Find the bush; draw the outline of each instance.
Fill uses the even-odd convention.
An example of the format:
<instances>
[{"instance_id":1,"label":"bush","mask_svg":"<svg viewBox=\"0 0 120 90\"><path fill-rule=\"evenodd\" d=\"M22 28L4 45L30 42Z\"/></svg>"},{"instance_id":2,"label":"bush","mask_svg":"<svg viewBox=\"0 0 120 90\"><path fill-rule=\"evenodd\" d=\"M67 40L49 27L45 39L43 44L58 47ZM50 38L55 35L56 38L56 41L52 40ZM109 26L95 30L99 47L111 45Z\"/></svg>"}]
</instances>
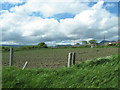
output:
<instances>
[{"instance_id":1,"label":"bush","mask_svg":"<svg viewBox=\"0 0 120 90\"><path fill-rule=\"evenodd\" d=\"M10 47L4 46L2 46L2 51L10 51Z\"/></svg>"},{"instance_id":2,"label":"bush","mask_svg":"<svg viewBox=\"0 0 120 90\"><path fill-rule=\"evenodd\" d=\"M13 47L11 48L14 48L14 51L27 50L33 49L44 48L48 48L46 44L43 42L41 43L40 43L37 45L32 45L19 47ZM2 51L10 51L10 49L11 47L3 46L2 47Z\"/></svg>"},{"instance_id":3,"label":"bush","mask_svg":"<svg viewBox=\"0 0 120 90\"><path fill-rule=\"evenodd\" d=\"M42 42L38 44L38 47L41 48L47 48L47 45L43 42Z\"/></svg>"}]
</instances>

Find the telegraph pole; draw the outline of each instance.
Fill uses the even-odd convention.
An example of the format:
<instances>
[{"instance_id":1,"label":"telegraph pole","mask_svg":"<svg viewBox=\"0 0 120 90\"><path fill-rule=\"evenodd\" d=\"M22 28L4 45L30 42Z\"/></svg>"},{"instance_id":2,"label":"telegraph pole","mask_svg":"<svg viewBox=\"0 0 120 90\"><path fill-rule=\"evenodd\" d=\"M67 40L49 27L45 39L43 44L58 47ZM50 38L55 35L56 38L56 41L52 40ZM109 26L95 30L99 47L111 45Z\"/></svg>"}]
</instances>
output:
<instances>
[{"instance_id":1,"label":"telegraph pole","mask_svg":"<svg viewBox=\"0 0 120 90\"><path fill-rule=\"evenodd\" d=\"M105 34L104 36L104 42L105 40Z\"/></svg>"},{"instance_id":2,"label":"telegraph pole","mask_svg":"<svg viewBox=\"0 0 120 90\"><path fill-rule=\"evenodd\" d=\"M74 40L74 47L75 45L75 38Z\"/></svg>"}]
</instances>

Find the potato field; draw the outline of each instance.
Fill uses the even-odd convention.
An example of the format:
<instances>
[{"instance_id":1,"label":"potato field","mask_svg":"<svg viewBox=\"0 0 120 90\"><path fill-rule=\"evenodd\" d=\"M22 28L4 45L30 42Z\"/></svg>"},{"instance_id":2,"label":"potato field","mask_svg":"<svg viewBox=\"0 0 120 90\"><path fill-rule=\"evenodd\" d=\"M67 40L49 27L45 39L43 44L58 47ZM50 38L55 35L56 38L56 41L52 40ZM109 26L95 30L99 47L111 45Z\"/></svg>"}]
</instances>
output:
<instances>
[{"instance_id":1,"label":"potato field","mask_svg":"<svg viewBox=\"0 0 120 90\"><path fill-rule=\"evenodd\" d=\"M118 52L118 48L48 48L44 49L44 48L42 49L34 50L30 50L16 51L14 52L13 65L14 66L22 68L25 62L28 61L27 69L28 68L57 68L65 66L67 66L68 53L71 52L75 52L76 54L76 63L78 63L85 60L93 59L93 58L109 56L115 54L119 53ZM2 55L2 62L3 66L8 66L9 64L9 52L3 52Z\"/></svg>"}]
</instances>

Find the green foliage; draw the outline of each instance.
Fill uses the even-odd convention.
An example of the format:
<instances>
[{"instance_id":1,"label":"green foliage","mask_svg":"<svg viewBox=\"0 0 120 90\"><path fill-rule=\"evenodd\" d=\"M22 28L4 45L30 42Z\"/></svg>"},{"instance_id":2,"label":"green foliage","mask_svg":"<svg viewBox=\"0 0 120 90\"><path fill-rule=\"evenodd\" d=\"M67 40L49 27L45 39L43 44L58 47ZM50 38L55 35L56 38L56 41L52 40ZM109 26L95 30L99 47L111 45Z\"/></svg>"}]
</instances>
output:
<instances>
[{"instance_id":1,"label":"green foliage","mask_svg":"<svg viewBox=\"0 0 120 90\"><path fill-rule=\"evenodd\" d=\"M2 46L2 51L10 51L10 47Z\"/></svg>"},{"instance_id":2,"label":"green foliage","mask_svg":"<svg viewBox=\"0 0 120 90\"><path fill-rule=\"evenodd\" d=\"M38 47L43 48L47 48L47 45L43 42L42 42L38 44Z\"/></svg>"},{"instance_id":3,"label":"green foliage","mask_svg":"<svg viewBox=\"0 0 120 90\"><path fill-rule=\"evenodd\" d=\"M18 51L25 50L38 49L38 46L36 45L30 45L28 46L16 47L14 47L14 51Z\"/></svg>"},{"instance_id":4,"label":"green foliage","mask_svg":"<svg viewBox=\"0 0 120 90\"><path fill-rule=\"evenodd\" d=\"M116 43L110 43L112 44L108 44L108 46L118 46L118 44Z\"/></svg>"},{"instance_id":5,"label":"green foliage","mask_svg":"<svg viewBox=\"0 0 120 90\"><path fill-rule=\"evenodd\" d=\"M97 41L95 40L89 40L89 43L92 44L97 44Z\"/></svg>"},{"instance_id":6,"label":"green foliage","mask_svg":"<svg viewBox=\"0 0 120 90\"><path fill-rule=\"evenodd\" d=\"M47 48L48 48L46 44L43 42L41 43L40 43L37 45L31 45L19 47L13 47L11 48L14 48L14 52L15 51L27 50L34 49ZM11 47L3 46L2 47L2 51L5 52L3 51L7 52L5 51L10 51L10 49Z\"/></svg>"},{"instance_id":7,"label":"green foliage","mask_svg":"<svg viewBox=\"0 0 120 90\"><path fill-rule=\"evenodd\" d=\"M48 47L43 41L42 43L40 43L37 45L32 45L19 47L12 47L13 48L14 48L14 51L19 51L26 50L37 49L46 48L50 48L52 47ZM116 47L120 47L120 43L115 44L117 43L108 45L107 46L103 45L98 45L98 43L96 42L93 41L95 40L89 42L94 43L92 42L96 43L96 47L95 45L94 48L103 48ZM62 47L59 45L58 45L54 48L90 48L91 45L90 44L86 44L82 46L66 46ZM2 50L3 52L7 52L11 50L9 49L12 48L7 46L2 46ZM79 45L79 43L76 43L76 45ZM82 41L85 42L87 41Z\"/></svg>"},{"instance_id":8,"label":"green foliage","mask_svg":"<svg viewBox=\"0 0 120 90\"><path fill-rule=\"evenodd\" d=\"M109 57L103 58L99 58L82 62L81 63L76 65L69 68L64 67L59 69L54 70L45 68L33 69L28 69L22 70L18 68L14 67L3 67L3 78L2 80L3 88L118 88L118 64L120 63L118 60L118 55L114 55Z\"/></svg>"},{"instance_id":9,"label":"green foliage","mask_svg":"<svg viewBox=\"0 0 120 90\"><path fill-rule=\"evenodd\" d=\"M88 42L86 41L82 41L82 44L88 44Z\"/></svg>"},{"instance_id":10,"label":"green foliage","mask_svg":"<svg viewBox=\"0 0 120 90\"><path fill-rule=\"evenodd\" d=\"M81 45L78 43L76 43L76 45Z\"/></svg>"},{"instance_id":11,"label":"green foliage","mask_svg":"<svg viewBox=\"0 0 120 90\"><path fill-rule=\"evenodd\" d=\"M98 45L94 47L97 48L115 48L120 46L117 45L107 45L109 46L102 45Z\"/></svg>"}]
</instances>

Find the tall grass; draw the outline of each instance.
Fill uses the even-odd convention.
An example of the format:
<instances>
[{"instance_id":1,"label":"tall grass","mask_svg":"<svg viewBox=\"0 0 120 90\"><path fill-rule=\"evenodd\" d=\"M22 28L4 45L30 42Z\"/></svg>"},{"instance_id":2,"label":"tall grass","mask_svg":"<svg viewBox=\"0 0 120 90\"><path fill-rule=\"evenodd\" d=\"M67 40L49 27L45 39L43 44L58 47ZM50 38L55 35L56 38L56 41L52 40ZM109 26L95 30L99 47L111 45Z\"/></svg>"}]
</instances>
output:
<instances>
[{"instance_id":1,"label":"tall grass","mask_svg":"<svg viewBox=\"0 0 120 90\"><path fill-rule=\"evenodd\" d=\"M118 63L120 63L118 59L118 55L114 55L107 57L103 58L99 58L92 60L88 60L76 65L69 68L65 67L57 69L40 68L38 69L29 69L21 70L20 68L12 67L3 67L3 88L118 88Z\"/></svg>"}]
</instances>

